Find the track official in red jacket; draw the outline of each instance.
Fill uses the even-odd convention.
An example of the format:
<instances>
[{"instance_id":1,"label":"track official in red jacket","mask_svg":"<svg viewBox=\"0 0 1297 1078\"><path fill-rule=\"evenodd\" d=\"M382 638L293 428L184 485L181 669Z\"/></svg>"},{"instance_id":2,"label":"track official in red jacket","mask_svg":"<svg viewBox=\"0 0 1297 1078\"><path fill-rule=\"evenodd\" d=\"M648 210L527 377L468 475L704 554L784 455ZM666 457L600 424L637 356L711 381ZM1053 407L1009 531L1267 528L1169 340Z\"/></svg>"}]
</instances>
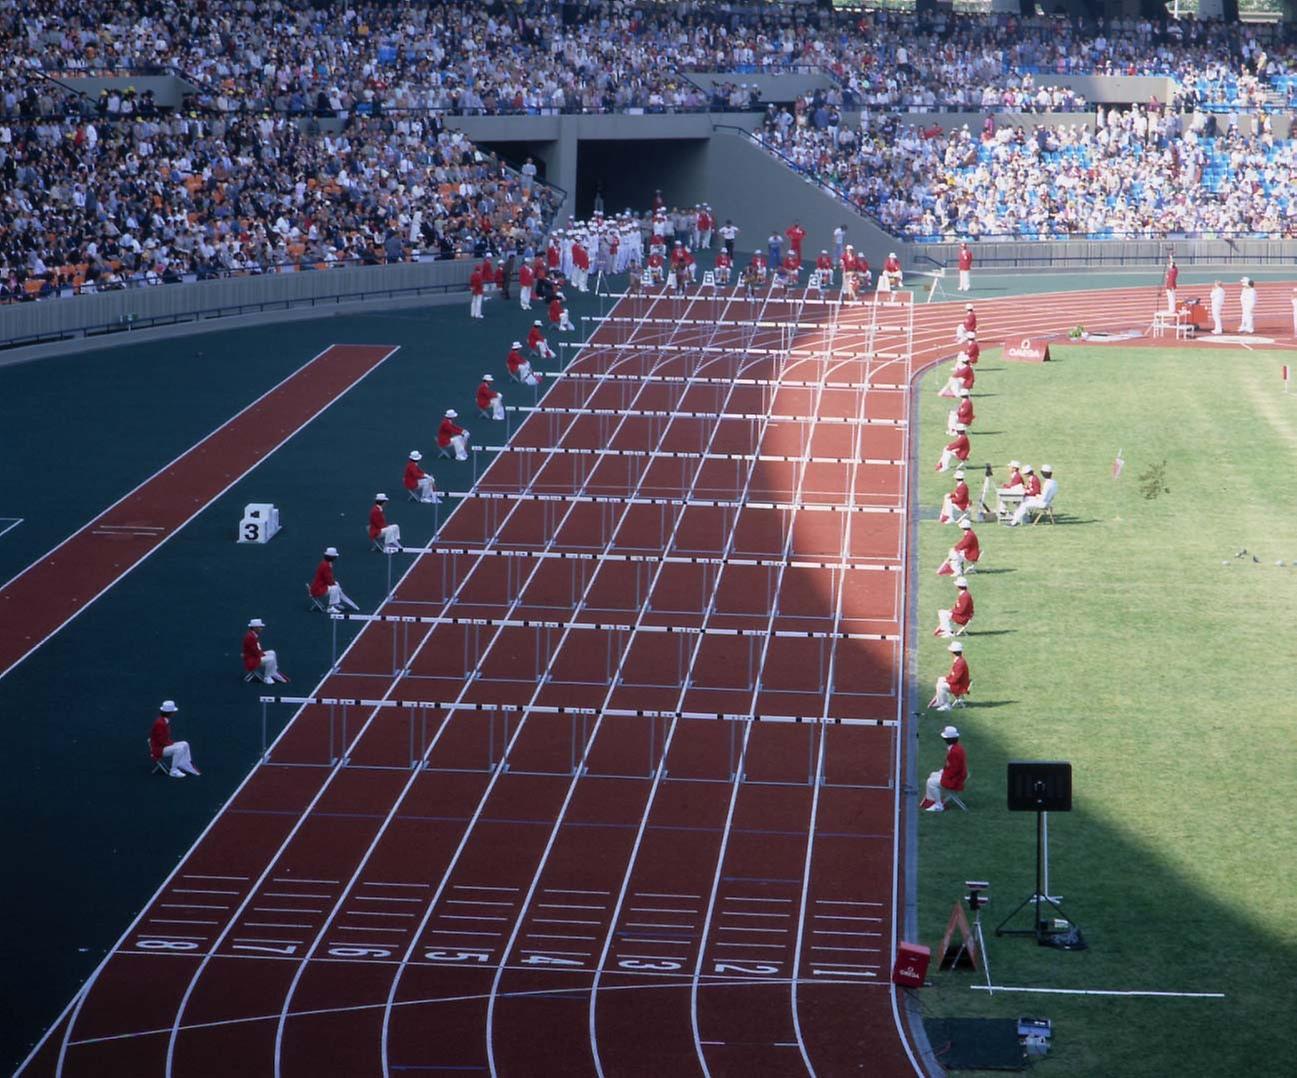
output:
<instances>
[{"instance_id":1,"label":"track official in red jacket","mask_svg":"<svg viewBox=\"0 0 1297 1078\"><path fill-rule=\"evenodd\" d=\"M957 264L959 276L958 291L967 292L971 290L971 272L973 265L973 254L966 241L961 241L960 247L957 257Z\"/></svg>"},{"instance_id":2,"label":"track official in red jacket","mask_svg":"<svg viewBox=\"0 0 1297 1078\"><path fill-rule=\"evenodd\" d=\"M934 696L927 706L931 709L948 712L971 689L971 680L969 668L963 654L964 648L961 642L953 641L947 649L953 655L950 669L946 675L937 679Z\"/></svg>"},{"instance_id":3,"label":"track official in red jacket","mask_svg":"<svg viewBox=\"0 0 1297 1078\"><path fill-rule=\"evenodd\" d=\"M968 588L967 577L960 576L955 579L957 594L955 601L950 608L938 610L939 625L933 632L933 636L946 637L957 635L963 631L972 619L974 612L974 604Z\"/></svg>"},{"instance_id":4,"label":"track official in red jacket","mask_svg":"<svg viewBox=\"0 0 1297 1078\"><path fill-rule=\"evenodd\" d=\"M187 741L175 741L172 736L171 717L179 711L173 700L166 700L161 705L150 731L149 740L150 755L153 760L166 766L170 777L183 778L187 775L199 775L200 771L193 765L190 747Z\"/></svg>"},{"instance_id":5,"label":"track official in red jacket","mask_svg":"<svg viewBox=\"0 0 1297 1078\"><path fill-rule=\"evenodd\" d=\"M921 809L932 812L943 812L946 793L958 794L964 790L968 775L965 751L959 742L960 736L958 729L952 725L948 725L941 731L941 736L947 747L945 763L941 769L930 773L926 782L925 797L920 805Z\"/></svg>"},{"instance_id":6,"label":"track official in red jacket","mask_svg":"<svg viewBox=\"0 0 1297 1078\"><path fill-rule=\"evenodd\" d=\"M965 516L959 519L958 525L961 530L961 537L950 550L947 558L938 571L938 575L961 575L973 571L976 564L980 559L980 543L969 518Z\"/></svg>"},{"instance_id":7,"label":"track official in red jacket","mask_svg":"<svg viewBox=\"0 0 1297 1078\"><path fill-rule=\"evenodd\" d=\"M276 651L263 649L260 638L265 629L265 622L259 618L254 618L249 621L242 643L243 664L246 674L255 674L263 683L288 682L288 677L279 672Z\"/></svg>"}]
</instances>

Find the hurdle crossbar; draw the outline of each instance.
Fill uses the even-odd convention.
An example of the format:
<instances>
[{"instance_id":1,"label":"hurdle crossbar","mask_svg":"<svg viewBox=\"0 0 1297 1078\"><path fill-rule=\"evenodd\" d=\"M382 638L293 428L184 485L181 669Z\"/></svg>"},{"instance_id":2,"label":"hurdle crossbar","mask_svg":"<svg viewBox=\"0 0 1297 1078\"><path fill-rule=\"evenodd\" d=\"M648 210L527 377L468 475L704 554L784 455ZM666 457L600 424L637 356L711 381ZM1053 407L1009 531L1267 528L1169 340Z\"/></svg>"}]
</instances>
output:
<instances>
[{"instance_id":1,"label":"hurdle crossbar","mask_svg":"<svg viewBox=\"0 0 1297 1078\"><path fill-rule=\"evenodd\" d=\"M826 381L729 377L607 373L601 372L545 371L542 376L553 380L564 379L685 385L729 385L782 388L837 389L859 391L902 391L908 388L900 383ZM845 358L900 358L899 354L891 357L881 353L867 354L863 353L847 355L836 353L830 357L835 361ZM776 350L751 350L755 353L769 352L773 355Z\"/></svg>"},{"instance_id":2,"label":"hurdle crossbar","mask_svg":"<svg viewBox=\"0 0 1297 1078\"><path fill-rule=\"evenodd\" d=\"M900 358L900 353L886 353L875 351L845 351L801 348L787 349L742 346L662 345L644 343L620 345L612 344L580 345L576 342L560 342L560 348L573 347L585 352L606 352L641 351L659 354L673 353L688 354L692 353L731 356L741 359L763 355L829 360L835 362L846 360L867 360L879 358ZM609 375L604 377L640 380L678 380L667 376ZM744 379L717 379L723 382L733 381L744 385ZM849 388L866 388L855 383L842 383ZM549 377L564 376L563 372L547 373ZM902 385L890 385L889 388L904 389ZM688 379L695 382L700 378ZM599 375L586 375L593 378ZM793 384L786 381L781 384Z\"/></svg>"},{"instance_id":3,"label":"hurdle crossbar","mask_svg":"<svg viewBox=\"0 0 1297 1078\"><path fill-rule=\"evenodd\" d=\"M801 416L755 413L727 413L662 410L596 408L538 405L505 405L505 412L589 415L596 416L626 416L660 418L754 421L904 428L908 425L906 420L827 416Z\"/></svg>"},{"instance_id":4,"label":"hurdle crossbar","mask_svg":"<svg viewBox=\"0 0 1297 1078\"><path fill-rule=\"evenodd\" d=\"M902 507L893 505L859 505L845 504L762 502L662 497L632 497L613 495L543 494L523 492L472 491L447 491L447 497L462 499L528 501L559 503L574 502L601 504L668 506L682 506L698 508L739 509L847 513L896 514L902 512Z\"/></svg>"},{"instance_id":5,"label":"hurdle crossbar","mask_svg":"<svg viewBox=\"0 0 1297 1078\"><path fill-rule=\"evenodd\" d=\"M897 634L835 632L811 630L773 630L724 627L589 622L529 619L488 618L432 615L393 615L344 613L328 615L335 621L379 622L430 625L459 625L476 627L523 628L533 629L647 633L690 636L773 637L796 639L883 641L899 641Z\"/></svg>"},{"instance_id":6,"label":"hurdle crossbar","mask_svg":"<svg viewBox=\"0 0 1297 1078\"><path fill-rule=\"evenodd\" d=\"M900 563L865 564L828 561L656 554L622 554L590 552L437 546L402 547L399 552L419 556L434 554L534 559L573 560L591 562L659 563L756 567L780 567L849 571L897 572L903 567Z\"/></svg>"},{"instance_id":7,"label":"hurdle crossbar","mask_svg":"<svg viewBox=\"0 0 1297 1078\"><path fill-rule=\"evenodd\" d=\"M506 444L487 446L469 446L472 451L494 453L520 453L524 454L598 456L664 459L707 460L739 462L837 464L849 465L856 464L880 465L904 467L907 463L904 459L882 458L828 457L732 453L706 453L689 451L612 449L606 448L589 449L574 447L537 447Z\"/></svg>"},{"instance_id":8,"label":"hurdle crossbar","mask_svg":"<svg viewBox=\"0 0 1297 1078\"><path fill-rule=\"evenodd\" d=\"M870 299L861 300L852 306L859 307L880 306L878 307L901 306L913 303L913 292L906 289L899 289L882 295L890 297L886 300ZM843 306L842 301L820 298L813 298L809 295L804 296L793 296L790 290L786 290L783 297L775 297L772 290L769 298L777 302L784 301L804 306L825 306L839 308ZM605 292L595 293L600 298L658 298L663 297L672 298L671 294L664 291L655 293L619 292L621 293ZM697 296L704 286L698 285L692 295ZM730 289L732 294L737 295L737 287ZM688 298L690 294L686 294L676 298ZM802 287L803 292L811 291Z\"/></svg>"},{"instance_id":9,"label":"hurdle crossbar","mask_svg":"<svg viewBox=\"0 0 1297 1078\"><path fill-rule=\"evenodd\" d=\"M258 700L263 704L284 704L296 706L338 706L380 709L413 709L508 713L513 714L527 713L584 716L605 716L633 718L703 720L896 728L899 720L843 717L777 715L759 713L724 713L638 709L597 708L552 705L484 703L459 701L436 701L318 697L262 696Z\"/></svg>"}]
</instances>

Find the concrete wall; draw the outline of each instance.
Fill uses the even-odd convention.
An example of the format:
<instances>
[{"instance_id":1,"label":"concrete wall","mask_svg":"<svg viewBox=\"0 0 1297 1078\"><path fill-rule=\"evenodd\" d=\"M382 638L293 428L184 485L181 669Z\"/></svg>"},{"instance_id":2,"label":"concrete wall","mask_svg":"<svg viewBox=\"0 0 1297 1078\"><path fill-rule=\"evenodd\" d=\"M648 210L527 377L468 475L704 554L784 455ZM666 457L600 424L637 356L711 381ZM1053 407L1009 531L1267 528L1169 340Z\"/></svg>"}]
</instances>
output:
<instances>
[{"instance_id":1,"label":"concrete wall","mask_svg":"<svg viewBox=\"0 0 1297 1078\"><path fill-rule=\"evenodd\" d=\"M704 189L692 201L711 200L720 221L729 218L741 229L738 246L743 249L763 248L772 229L781 233L797 218L808 233L804 249L813 255L823 248L832 249L832 230L839 224L847 225L849 241L877 267L890 250L901 250L900 244L881 229L816 184L801 177L743 134L718 128L707 147Z\"/></svg>"},{"instance_id":2,"label":"concrete wall","mask_svg":"<svg viewBox=\"0 0 1297 1078\"><path fill-rule=\"evenodd\" d=\"M1172 252L1180 264L1226 265L1237 264L1241 266L1292 265L1297 259L1297 241L1256 239L1191 239L1169 237L1149 240L1099 241L1073 240L1022 242L983 241L975 244L976 266L986 270L999 268L1010 269L1145 266L1160 266ZM958 243L906 244L911 260L924 256L954 267Z\"/></svg>"},{"instance_id":3,"label":"concrete wall","mask_svg":"<svg viewBox=\"0 0 1297 1078\"><path fill-rule=\"evenodd\" d=\"M103 332L156 323L217 318L277 307L283 309L356 303L400 294L415 295L422 291L442 292L466 287L471 268L470 261L414 263L287 273L128 289L110 293L55 298L0 307L0 346L9 346L26 341Z\"/></svg>"},{"instance_id":4,"label":"concrete wall","mask_svg":"<svg viewBox=\"0 0 1297 1078\"><path fill-rule=\"evenodd\" d=\"M762 102L787 103L802 95L811 93L817 89L828 90L835 82L829 75L818 72L774 74L687 72L689 80L708 92L717 84L745 84L756 87L760 93Z\"/></svg>"},{"instance_id":5,"label":"concrete wall","mask_svg":"<svg viewBox=\"0 0 1297 1078\"><path fill-rule=\"evenodd\" d=\"M198 86L174 75L139 75L135 76L59 76L58 81L87 96L93 100L97 98L103 89L125 90L132 87L141 95L148 90L153 90L156 104L163 107L178 108L185 94L197 92Z\"/></svg>"}]
</instances>

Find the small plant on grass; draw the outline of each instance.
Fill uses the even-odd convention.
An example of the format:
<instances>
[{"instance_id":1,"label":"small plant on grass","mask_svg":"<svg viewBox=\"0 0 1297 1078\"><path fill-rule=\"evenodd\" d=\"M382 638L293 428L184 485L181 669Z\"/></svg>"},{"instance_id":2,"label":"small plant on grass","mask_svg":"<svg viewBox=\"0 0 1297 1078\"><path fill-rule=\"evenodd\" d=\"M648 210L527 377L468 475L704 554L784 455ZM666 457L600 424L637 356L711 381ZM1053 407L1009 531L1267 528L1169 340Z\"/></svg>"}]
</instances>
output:
<instances>
[{"instance_id":1,"label":"small plant on grass","mask_svg":"<svg viewBox=\"0 0 1297 1078\"><path fill-rule=\"evenodd\" d=\"M1146 500L1154 500L1163 494L1170 494L1170 489L1166 482L1167 460L1163 461L1157 464L1152 464L1140 474L1139 479L1140 490Z\"/></svg>"}]
</instances>

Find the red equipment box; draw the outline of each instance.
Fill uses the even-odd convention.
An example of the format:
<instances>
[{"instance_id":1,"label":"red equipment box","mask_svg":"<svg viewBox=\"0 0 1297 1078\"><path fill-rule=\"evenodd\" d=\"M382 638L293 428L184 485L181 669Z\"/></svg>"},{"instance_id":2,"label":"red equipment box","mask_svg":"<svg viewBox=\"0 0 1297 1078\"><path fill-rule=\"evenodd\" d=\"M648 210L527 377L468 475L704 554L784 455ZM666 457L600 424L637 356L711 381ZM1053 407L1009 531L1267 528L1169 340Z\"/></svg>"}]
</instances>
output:
<instances>
[{"instance_id":1,"label":"red equipment box","mask_svg":"<svg viewBox=\"0 0 1297 1078\"><path fill-rule=\"evenodd\" d=\"M914 988L922 987L925 981L931 955L930 948L922 945L903 941L898 944L897 957L892 973L892 982L898 986Z\"/></svg>"}]
</instances>

